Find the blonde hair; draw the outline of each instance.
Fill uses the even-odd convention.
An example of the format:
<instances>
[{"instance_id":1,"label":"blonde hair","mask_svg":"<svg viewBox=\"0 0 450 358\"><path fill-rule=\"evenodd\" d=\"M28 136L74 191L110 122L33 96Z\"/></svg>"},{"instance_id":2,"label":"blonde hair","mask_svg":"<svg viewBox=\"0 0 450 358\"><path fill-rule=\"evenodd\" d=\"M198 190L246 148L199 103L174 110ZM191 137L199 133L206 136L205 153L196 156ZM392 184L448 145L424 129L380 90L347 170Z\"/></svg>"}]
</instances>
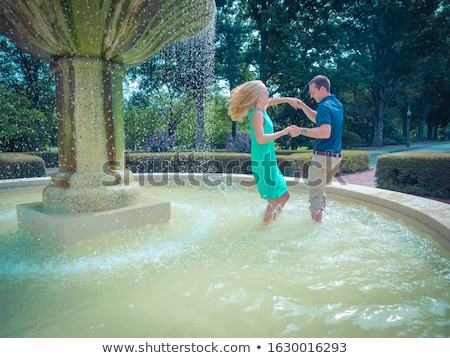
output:
<instances>
[{"instance_id":1,"label":"blonde hair","mask_svg":"<svg viewBox=\"0 0 450 358\"><path fill-rule=\"evenodd\" d=\"M249 110L255 108L258 101L258 98L262 92L267 88L261 80L256 80L247 82L236 87L231 91L231 95L227 102L228 110L229 115L233 121L240 121L246 117Z\"/></svg>"}]
</instances>

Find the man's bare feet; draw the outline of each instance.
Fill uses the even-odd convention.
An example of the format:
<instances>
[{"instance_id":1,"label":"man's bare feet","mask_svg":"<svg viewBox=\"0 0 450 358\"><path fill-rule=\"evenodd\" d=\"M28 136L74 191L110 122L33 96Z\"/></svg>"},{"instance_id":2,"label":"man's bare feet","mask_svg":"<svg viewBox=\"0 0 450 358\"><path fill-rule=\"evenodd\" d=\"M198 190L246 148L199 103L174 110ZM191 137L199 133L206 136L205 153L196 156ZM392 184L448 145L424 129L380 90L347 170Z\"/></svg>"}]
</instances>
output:
<instances>
[{"instance_id":1,"label":"man's bare feet","mask_svg":"<svg viewBox=\"0 0 450 358\"><path fill-rule=\"evenodd\" d=\"M318 209L314 210L311 210L311 216L314 222L320 223L322 219L322 210Z\"/></svg>"}]
</instances>

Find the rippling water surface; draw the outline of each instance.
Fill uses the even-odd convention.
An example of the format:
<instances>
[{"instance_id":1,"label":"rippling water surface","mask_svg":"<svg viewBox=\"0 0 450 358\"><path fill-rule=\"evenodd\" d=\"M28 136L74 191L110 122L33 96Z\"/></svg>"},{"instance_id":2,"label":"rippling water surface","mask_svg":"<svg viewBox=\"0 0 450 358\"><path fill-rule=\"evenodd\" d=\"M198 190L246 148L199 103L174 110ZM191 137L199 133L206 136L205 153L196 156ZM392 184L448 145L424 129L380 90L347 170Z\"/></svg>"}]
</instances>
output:
<instances>
[{"instance_id":1,"label":"rippling water surface","mask_svg":"<svg viewBox=\"0 0 450 358\"><path fill-rule=\"evenodd\" d=\"M124 232L117 232L65 249L49 242L38 241L17 230L15 204L41 200L42 188L1 193L0 218L0 337L450 337L450 254L425 235L407 228L396 220L358 205L344 204L330 200L321 225L313 224L309 216L307 197L302 194L292 194L284 212L274 223L266 226L261 222L265 204L254 191L225 186L217 188L143 188L145 197L171 200L172 219L167 223Z\"/></svg>"}]
</instances>

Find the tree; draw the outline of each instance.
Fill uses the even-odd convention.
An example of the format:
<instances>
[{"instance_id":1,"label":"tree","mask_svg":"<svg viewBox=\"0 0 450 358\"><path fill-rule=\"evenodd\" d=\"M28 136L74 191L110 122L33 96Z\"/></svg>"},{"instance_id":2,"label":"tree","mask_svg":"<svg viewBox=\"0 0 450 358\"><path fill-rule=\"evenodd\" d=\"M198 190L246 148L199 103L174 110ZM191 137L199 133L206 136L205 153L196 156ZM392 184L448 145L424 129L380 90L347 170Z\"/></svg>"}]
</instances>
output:
<instances>
[{"instance_id":1,"label":"tree","mask_svg":"<svg viewBox=\"0 0 450 358\"><path fill-rule=\"evenodd\" d=\"M425 136L425 125L428 119L429 128L428 139L437 139L437 126L445 127L450 120L450 116L447 99L450 94L450 79L448 75L450 68L450 8L448 5L439 7L434 20L421 39L421 43L418 44L418 52L422 52L422 61L417 64L421 69L420 73L415 73L413 79L417 84L416 87L420 89L420 94L417 99L417 108L419 109L420 117L418 132L418 140L423 140ZM432 121L433 118L437 118L437 121ZM436 117L432 113L437 113Z\"/></svg>"},{"instance_id":2,"label":"tree","mask_svg":"<svg viewBox=\"0 0 450 358\"><path fill-rule=\"evenodd\" d=\"M164 91L177 98L185 99L188 92L195 106L197 125L195 130L196 134L195 145L196 149L201 150L206 149L205 134L205 103L214 83L214 25L210 25L206 30L194 37L176 44L166 46L156 55L141 65L128 71L129 80L138 82L139 91L136 92L130 103L143 107L151 102L151 97L157 95L158 92ZM173 134L183 118L168 117L172 120L167 123L169 134ZM190 102L185 102L186 107Z\"/></svg>"},{"instance_id":3,"label":"tree","mask_svg":"<svg viewBox=\"0 0 450 358\"><path fill-rule=\"evenodd\" d=\"M342 52L342 56L347 58L347 63L351 62L358 70L365 79L374 104L373 123L373 138L372 145L377 146L383 145L383 130L385 121L387 117L391 101L399 85L417 71L417 64L427 56L429 52L426 48L417 46L417 43L423 44L429 34L442 5L440 0L393 1L385 0L364 0L353 3L348 3L340 1L333 1L334 8L342 23L342 30L348 38L347 45Z\"/></svg>"},{"instance_id":4,"label":"tree","mask_svg":"<svg viewBox=\"0 0 450 358\"><path fill-rule=\"evenodd\" d=\"M125 132L126 148L134 150L141 150L147 140L152 137L155 130L163 131L167 130L169 136L175 135L175 145L179 148L191 148L194 141L195 143L195 130L196 116L195 111L185 104L193 101L188 94L183 94L171 93L166 90L152 92L151 96L147 96L147 98L142 98L146 105L142 107L140 106L128 106L125 110ZM131 103L136 103L141 96L141 92L136 92L137 99L133 96L130 100Z\"/></svg>"},{"instance_id":5,"label":"tree","mask_svg":"<svg viewBox=\"0 0 450 358\"><path fill-rule=\"evenodd\" d=\"M244 82L253 78L251 71L251 67L253 63L253 51L249 46L253 35L251 31L245 30L248 25L241 15L242 10L240 4L234 0L220 0L216 1L217 11L216 34L215 59L216 78L226 82L230 91L235 87ZM234 138L236 134L236 122L231 120L231 134Z\"/></svg>"},{"instance_id":6,"label":"tree","mask_svg":"<svg viewBox=\"0 0 450 358\"><path fill-rule=\"evenodd\" d=\"M45 120L43 113L33 109L29 100L23 96L10 92L5 85L0 84L0 151L16 152L31 151L35 150L35 144L38 137L38 132L36 124ZM42 144L49 144L47 140Z\"/></svg>"},{"instance_id":7,"label":"tree","mask_svg":"<svg viewBox=\"0 0 450 358\"><path fill-rule=\"evenodd\" d=\"M195 102L197 126L196 127L196 150L203 150L207 148L205 140L205 103L207 95L212 92L212 88L214 81L214 24L196 36L176 44L167 46L162 52L166 63L170 63L169 71L173 76L174 81L173 84L181 93L186 92L190 93Z\"/></svg>"},{"instance_id":8,"label":"tree","mask_svg":"<svg viewBox=\"0 0 450 358\"><path fill-rule=\"evenodd\" d=\"M42 147L51 143L56 143L56 125L55 106L54 83L54 77L49 68L49 64L24 52L19 49L9 40L0 34L0 83L4 84L6 89L11 93L28 99L30 107L34 109L36 113L33 117L35 132L35 143L25 146L28 148L40 150Z\"/></svg>"}]
</instances>

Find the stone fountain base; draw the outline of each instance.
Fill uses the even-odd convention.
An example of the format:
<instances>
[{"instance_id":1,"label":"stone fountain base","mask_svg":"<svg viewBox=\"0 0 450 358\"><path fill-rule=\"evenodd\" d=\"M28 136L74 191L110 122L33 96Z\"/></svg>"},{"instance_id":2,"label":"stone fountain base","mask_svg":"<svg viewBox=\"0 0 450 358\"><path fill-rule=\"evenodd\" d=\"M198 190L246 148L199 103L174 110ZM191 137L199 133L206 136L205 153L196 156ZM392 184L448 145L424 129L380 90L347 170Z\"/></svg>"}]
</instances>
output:
<instances>
[{"instance_id":1,"label":"stone fountain base","mask_svg":"<svg viewBox=\"0 0 450 358\"><path fill-rule=\"evenodd\" d=\"M46 212L41 202L17 205L17 219L20 229L26 232L30 232L34 237L49 239L65 246L70 246L82 241L94 238L102 234L116 230L124 230L136 228L151 224L155 224L168 221L170 218L170 202L155 201L144 202L134 205L113 210L85 213L52 213Z\"/></svg>"}]
</instances>

